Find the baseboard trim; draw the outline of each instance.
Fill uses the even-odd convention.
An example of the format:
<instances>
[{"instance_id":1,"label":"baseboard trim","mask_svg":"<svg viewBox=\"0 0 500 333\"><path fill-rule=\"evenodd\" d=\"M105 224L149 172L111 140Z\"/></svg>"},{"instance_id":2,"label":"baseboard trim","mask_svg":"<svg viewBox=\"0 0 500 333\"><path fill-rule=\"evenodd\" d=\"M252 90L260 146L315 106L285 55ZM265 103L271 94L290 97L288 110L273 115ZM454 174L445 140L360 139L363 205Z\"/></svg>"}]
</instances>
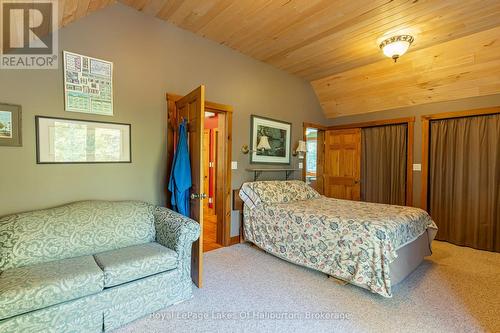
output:
<instances>
[{"instance_id":1,"label":"baseboard trim","mask_svg":"<svg viewBox=\"0 0 500 333\"><path fill-rule=\"evenodd\" d=\"M240 242L240 236L233 236L235 237L231 237L229 242L229 246L237 244L241 243Z\"/></svg>"}]
</instances>

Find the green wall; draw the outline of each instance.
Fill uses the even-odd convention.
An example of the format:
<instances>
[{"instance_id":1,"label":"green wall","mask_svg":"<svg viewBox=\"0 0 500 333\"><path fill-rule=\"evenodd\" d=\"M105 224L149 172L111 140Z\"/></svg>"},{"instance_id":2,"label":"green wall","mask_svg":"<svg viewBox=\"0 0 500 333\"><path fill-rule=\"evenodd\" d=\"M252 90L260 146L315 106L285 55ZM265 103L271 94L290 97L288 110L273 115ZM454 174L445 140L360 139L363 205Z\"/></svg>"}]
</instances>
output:
<instances>
[{"instance_id":1,"label":"green wall","mask_svg":"<svg viewBox=\"0 0 500 333\"><path fill-rule=\"evenodd\" d=\"M0 102L23 105L23 148L0 147L0 215L52 206L83 199L137 199L160 204L164 202L164 188L166 181L165 154L166 112L165 92L184 94L201 84L206 84L207 100L232 105L234 109L233 144L233 160L239 161L239 169L233 172L233 188L238 188L243 180L251 179L251 174L244 170L248 165L248 156L239 152L241 145L249 142L250 114L256 114L293 122L293 146L301 136L302 121L325 122L324 117L309 83L263 63L259 62L218 44L177 28L163 21L149 17L127 6L116 4L78 21L60 30L60 51L66 50L114 62L114 116L110 117L64 112L62 65L58 70L0 70ZM41 115L131 123L133 164L37 165L35 155L35 115ZM231 234L238 234L236 224Z\"/></svg>"}]
</instances>

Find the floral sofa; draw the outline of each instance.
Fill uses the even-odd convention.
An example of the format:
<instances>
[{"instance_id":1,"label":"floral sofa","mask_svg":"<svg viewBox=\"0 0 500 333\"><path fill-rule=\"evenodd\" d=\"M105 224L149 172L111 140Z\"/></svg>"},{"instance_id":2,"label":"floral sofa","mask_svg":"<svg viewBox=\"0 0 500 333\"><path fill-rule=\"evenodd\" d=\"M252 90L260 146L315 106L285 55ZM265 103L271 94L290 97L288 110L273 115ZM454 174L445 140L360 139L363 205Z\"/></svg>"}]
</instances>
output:
<instances>
[{"instance_id":1,"label":"floral sofa","mask_svg":"<svg viewBox=\"0 0 500 333\"><path fill-rule=\"evenodd\" d=\"M0 332L99 332L111 330L147 314L192 297L192 285L190 272L192 243L199 237L200 229L196 222L167 209L136 201L111 202L103 201L85 201L54 208L7 216L0 219Z\"/></svg>"}]
</instances>

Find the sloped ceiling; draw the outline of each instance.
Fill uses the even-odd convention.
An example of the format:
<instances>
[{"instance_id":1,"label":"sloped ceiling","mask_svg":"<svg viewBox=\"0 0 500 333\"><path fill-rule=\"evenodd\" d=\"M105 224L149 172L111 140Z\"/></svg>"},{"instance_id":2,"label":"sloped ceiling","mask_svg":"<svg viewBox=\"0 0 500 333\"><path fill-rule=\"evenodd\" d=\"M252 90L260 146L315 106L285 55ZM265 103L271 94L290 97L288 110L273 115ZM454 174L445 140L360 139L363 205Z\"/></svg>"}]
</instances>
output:
<instances>
[{"instance_id":1,"label":"sloped ceiling","mask_svg":"<svg viewBox=\"0 0 500 333\"><path fill-rule=\"evenodd\" d=\"M499 39L500 15L500 0L257 0L119 0L124 4L229 47L254 58L268 63L312 82L326 115L332 117L368 112L445 100L500 93ZM115 2L106 0L62 0L61 5L60 25L63 26L89 13ZM409 33L416 37L410 51L395 64L380 52L378 45L382 38L399 33Z\"/></svg>"},{"instance_id":2,"label":"sloped ceiling","mask_svg":"<svg viewBox=\"0 0 500 333\"><path fill-rule=\"evenodd\" d=\"M116 2L115 0L58 0L58 11L59 19L58 17L59 27L63 27L93 12L97 10L102 9Z\"/></svg>"}]
</instances>

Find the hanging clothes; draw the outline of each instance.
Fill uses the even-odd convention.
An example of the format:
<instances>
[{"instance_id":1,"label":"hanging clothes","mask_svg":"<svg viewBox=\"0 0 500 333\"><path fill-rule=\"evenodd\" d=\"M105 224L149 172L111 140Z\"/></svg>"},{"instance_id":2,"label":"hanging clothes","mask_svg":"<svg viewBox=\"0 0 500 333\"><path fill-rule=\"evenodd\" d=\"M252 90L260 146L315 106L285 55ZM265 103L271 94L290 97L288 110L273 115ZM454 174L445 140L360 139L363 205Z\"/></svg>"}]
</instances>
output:
<instances>
[{"instance_id":1,"label":"hanging clothes","mask_svg":"<svg viewBox=\"0 0 500 333\"><path fill-rule=\"evenodd\" d=\"M190 212L190 189L192 185L191 178L191 172L187 133L187 125L185 120L183 120L179 127L179 138L177 148L174 155L168 188L168 190L172 193L171 198L172 209L189 218Z\"/></svg>"}]
</instances>

